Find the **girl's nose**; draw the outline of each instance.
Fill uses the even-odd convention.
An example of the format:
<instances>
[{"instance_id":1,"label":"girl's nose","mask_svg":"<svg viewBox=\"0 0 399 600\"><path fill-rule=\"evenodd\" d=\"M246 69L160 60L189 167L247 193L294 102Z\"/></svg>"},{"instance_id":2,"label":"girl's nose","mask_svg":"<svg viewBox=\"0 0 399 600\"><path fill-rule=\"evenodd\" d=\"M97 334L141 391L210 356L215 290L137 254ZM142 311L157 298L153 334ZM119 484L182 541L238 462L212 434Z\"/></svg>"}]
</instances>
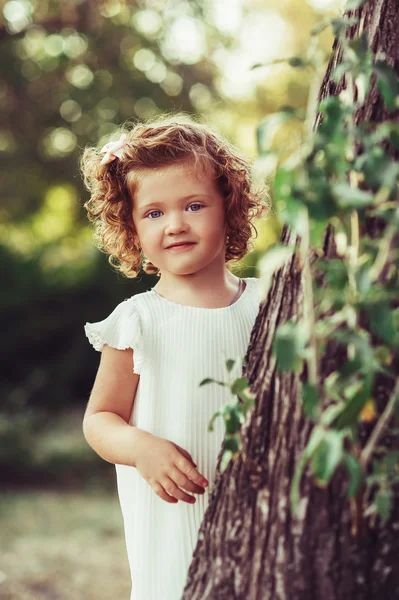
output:
<instances>
[{"instance_id":1,"label":"girl's nose","mask_svg":"<svg viewBox=\"0 0 399 600\"><path fill-rule=\"evenodd\" d=\"M165 231L166 234L184 232L182 231L187 231L187 224L184 219L185 218L180 215L174 215L176 216L171 216L169 217Z\"/></svg>"}]
</instances>

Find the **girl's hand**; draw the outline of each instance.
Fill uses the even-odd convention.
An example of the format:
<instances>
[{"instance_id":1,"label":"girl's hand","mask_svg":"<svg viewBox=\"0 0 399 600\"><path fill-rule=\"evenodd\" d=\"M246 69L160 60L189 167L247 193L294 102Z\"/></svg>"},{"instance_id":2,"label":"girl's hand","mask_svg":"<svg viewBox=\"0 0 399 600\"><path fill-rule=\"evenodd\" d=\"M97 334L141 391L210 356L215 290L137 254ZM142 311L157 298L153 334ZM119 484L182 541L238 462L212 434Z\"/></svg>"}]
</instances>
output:
<instances>
[{"instance_id":1,"label":"girl's hand","mask_svg":"<svg viewBox=\"0 0 399 600\"><path fill-rule=\"evenodd\" d=\"M203 494L205 490L203 486L209 485L207 481L199 472L193 460L188 452L173 442L146 432L146 434L140 442L140 448L137 453L135 466L157 495L165 501L171 503L177 503L179 499L192 504L196 501L195 497L184 492L181 488L193 493Z\"/></svg>"}]
</instances>

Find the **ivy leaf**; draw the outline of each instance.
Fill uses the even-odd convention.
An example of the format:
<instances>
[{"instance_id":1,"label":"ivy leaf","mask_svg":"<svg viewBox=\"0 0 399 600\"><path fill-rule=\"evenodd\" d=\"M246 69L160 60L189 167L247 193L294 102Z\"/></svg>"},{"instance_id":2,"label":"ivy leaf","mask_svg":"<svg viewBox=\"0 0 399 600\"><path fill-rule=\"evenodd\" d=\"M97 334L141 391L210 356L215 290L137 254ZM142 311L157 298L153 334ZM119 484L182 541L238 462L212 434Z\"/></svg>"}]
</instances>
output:
<instances>
[{"instance_id":1,"label":"ivy leaf","mask_svg":"<svg viewBox=\"0 0 399 600\"><path fill-rule=\"evenodd\" d=\"M272 349L277 359L277 370L284 372L292 370L298 372L301 366L302 361L304 357L304 352L307 341L305 334L303 322L298 322L289 321L279 326L276 331L272 346Z\"/></svg>"},{"instance_id":2,"label":"ivy leaf","mask_svg":"<svg viewBox=\"0 0 399 600\"><path fill-rule=\"evenodd\" d=\"M388 344L392 344L395 337L395 329L393 313L388 303L381 303L365 307L370 317L370 326L373 333Z\"/></svg>"},{"instance_id":3,"label":"ivy leaf","mask_svg":"<svg viewBox=\"0 0 399 600\"><path fill-rule=\"evenodd\" d=\"M353 454L346 452L343 457L343 463L346 468L348 472L350 477L348 487L348 497L353 498L355 497L360 484L363 478L363 474L361 466L359 462Z\"/></svg>"},{"instance_id":4,"label":"ivy leaf","mask_svg":"<svg viewBox=\"0 0 399 600\"><path fill-rule=\"evenodd\" d=\"M241 400L245 402L249 400L254 400L255 396L251 392L249 388L248 381L245 377L237 378L233 383L230 389L232 394L238 396Z\"/></svg>"},{"instance_id":5,"label":"ivy leaf","mask_svg":"<svg viewBox=\"0 0 399 600\"><path fill-rule=\"evenodd\" d=\"M344 31L350 26L357 23L358 19L355 17L351 17L349 18L334 18L326 19L315 25L311 30L311 36L319 34L331 24L332 29L335 36L339 35L339 33Z\"/></svg>"},{"instance_id":6,"label":"ivy leaf","mask_svg":"<svg viewBox=\"0 0 399 600\"><path fill-rule=\"evenodd\" d=\"M388 477L389 476L390 477L394 476L397 470L399 463L399 451L391 451L386 454L383 459L383 463L386 469Z\"/></svg>"},{"instance_id":7,"label":"ivy leaf","mask_svg":"<svg viewBox=\"0 0 399 600\"><path fill-rule=\"evenodd\" d=\"M335 421L334 425L337 429L341 429L352 426L356 423L358 416L371 395L372 385L374 378L374 373L365 378L363 382L363 386L347 400L345 407ZM347 389L346 391L348 396L349 396Z\"/></svg>"},{"instance_id":8,"label":"ivy leaf","mask_svg":"<svg viewBox=\"0 0 399 600\"><path fill-rule=\"evenodd\" d=\"M220 468L221 473L223 473L226 469L230 461L233 456L233 453L229 450L225 450L222 457Z\"/></svg>"},{"instance_id":9,"label":"ivy leaf","mask_svg":"<svg viewBox=\"0 0 399 600\"><path fill-rule=\"evenodd\" d=\"M335 129L335 125L336 126L341 126L343 114L345 111L345 107L341 101L338 96L328 96L322 100L319 104L318 111L326 117L319 128L319 132L322 131L328 133ZM331 127L332 124L334 127Z\"/></svg>"},{"instance_id":10,"label":"ivy leaf","mask_svg":"<svg viewBox=\"0 0 399 600\"><path fill-rule=\"evenodd\" d=\"M399 146L399 124L392 121L387 121L377 125L372 133L363 136L369 145L369 147L379 143L383 140L388 139L398 150Z\"/></svg>"},{"instance_id":11,"label":"ivy leaf","mask_svg":"<svg viewBox=\"0 0 399 600\"><path fill-rule=\"evenodd\" d=\"M316 422L318 415L319 397L319 393L315 386L314 386L308 382L305 382L302 387L302 399L303 409L306 416L312 420Z\"/></svg>"},{"instance_id":12,"label":"ivy leaf","mask_svg":"<svg viewBox=\"0 0 399 600\"><path fill-rule=\"evenodd\" d=\"M316 425L313 429L310 435L309 440L296 467L292 481L290 492L290 501L292 514L295 514L299 499L299 490L302 474L308 461L323 439L324 431L322 427Z\"/></svg>"},{"instance_id":13,"label":"ivy leaf","mask_svg":"<svg viewBox=\"0 0 399 600\"><path fill-rule=\"evenodd\" d=\"M331 188L339 207L343 209L360 209L371 205L374 201L374 195L369 192L357 188L353 188L349 185L345 183L338 184L333 184Z\"/></svg>"},{"instance_id":14,"label":"ivy leaf","mask_svg":"<svg viewBox=\"0 0 399 600\"><path fill-rule=\"evenodd\" d=\"M214 382L214 380L210 378L205 378L207 379L204 379L200 382L199 387L200 387L206 384Z\"/></svg>"},{"instance_id":15,"label":"ivy leaf","mask_svg":"<svg viewBox=\"0 0 399 600\"><path fill-rule=\"evenodd\" d=\"M283 124L289 120L296 117L296 110L288 106L268 116L261 121L256 131L258 151L259 155L261 156L270 151L275 134L282 124Z\"/></svg>"},{"instance_id":16,"label":"ivy leaf","mask_svg":"<svg viewBox=\"0 0 399 600\"><path fill-rule=\"evenodd\" d=\"M224 441L224 449L227 450L231 451L233 454L239 451L239 443L236 437L234 436L226 436L225 440Z\"/></svg>"},{"instance_id":17,"label":"ivy leaf","mask_svg":"<svg viewBox=\"0 0 399 600\"><path fill-rule=\"evenodd\" d=\"M220 411L217 411L212 417L208 425L208 432L213 432L214 430L214 426L213 426L215 421L218 416L222 416L221 415Z\"/></svg>"},{"instance_id":18,"label":"ivy leaf","mask_svg":"<svg viewBox=\"0 0 399 600\"><path fill-rule=\"evenodd\" d=\"M291 247L278 243L268 248L258 263L258 269L260 274L260 278L265 285L266 289L270 287L273 276L292 256L294 251L293 247Z\"/></svg>"},{"instance_id":19,"label":"ivy leaf","mask_svg":"<svg viewBox=\"0 0 399 600\"><path fill-rule=\"evenodd\" d=\"M327 226L329 222L329 219L318 219L310 221L310 242L313 247L321 249L323 248L325 233Z\"/></svg>"},{"instance_id":20,"label":"ivy leaf","mask_svg":"<svg viewBox=\"0 0 399 600\"><path fill-rule=\"evenodd\" d=\"M206 378L200 382L199 387L200 387L203 385L210 383L217 383L217 384L225 387L228 385L224 382L219 381L211 378Z\"/></svg>"},{"instance_id":21,"label":"ivy leaf","mask_svg":"<svg viewBox=\"0 0 399 600\"><path fill-rule=\"evenodd\" d=\"M229 373L232 369L233 368L236 361L231 359L228 359L226 362L226 367Z\"/></svg>"},{"instance_id":22,"label":"ivy leaf","mask_svg":"<svg viewBox=\"0 0 399 600\"><path fill-rule=\"evenodd\" d=\"M336 469L343 459L343 446L344 432L333 430L327 430L320 444L313 455L310 464L312 473L314 475L318 485L324 487L328 484Z\"/></svg>"},{"instance_id":23,"label":"ivy leaf","mask_svg":"<svg viewBox=\"0 0 399 600\"><path fill-rule=\"evenodd\" d=\"M395 72L390 65L382 61L376 61L373 66L373 69L377 76L377 84L386 105L388 109L391 113L395 112L397 108L396 103L396 98L399 94L399 83Z\"/></svg>"},{"instance_id":24,"label":"ivy leaf","mask_svg":"<svg viewBox=\"0 0 399 600\"><path fill-rule=\"evenodd\" d=\"M233 434L239 431L240 427L240 417L237 405L227 405L222 409L221 413L224 419L226 431L229 434Z\"/></svg>"},{"instance_id":25,"label":"ivy leaf","mask_svg":"<svg viewBox=\"0 0 399 600\"><path fill-rule=\"evenodd\" d=\"M342 34L351 26L358 23L359 19L356 17L349 17L345 18L335 18L331 20L332 29L333 29L334 36L338 37ZM359 0L358 1L364 2L367 0Z\"/></svg>"},{"instance_id":26,"label":"ivy leaf","mask_svg":"<svg viewBox=\"0 0 399 600\"><path fill-rule=\"evenodd\" d=\"M381 518L383 523L385 523L389 517L391 511L392 501L392 490L389 488L384 489L380 488L377 493L375 497L374 503L378 514Z\"/></svg>"}]
</instances>

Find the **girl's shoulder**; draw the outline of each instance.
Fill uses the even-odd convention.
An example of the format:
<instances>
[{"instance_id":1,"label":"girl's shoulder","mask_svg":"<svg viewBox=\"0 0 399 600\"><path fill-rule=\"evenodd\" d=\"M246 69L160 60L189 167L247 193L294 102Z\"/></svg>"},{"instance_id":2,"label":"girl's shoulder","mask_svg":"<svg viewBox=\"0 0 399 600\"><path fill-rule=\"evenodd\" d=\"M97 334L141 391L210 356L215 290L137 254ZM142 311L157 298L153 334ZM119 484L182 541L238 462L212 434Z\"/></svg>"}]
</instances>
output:
<instances>
[{"instance_id":1,"label":"girl's shoulder","mask_svg":"<svg viewBox=\"0 0 399 600\"><path fill-rule=\"evenodd\" d=\"M98 351L102 351L104 343L116 349L123 350L130 348L134 349L135 353L135 367L134 372L139 373L141 365L142 348L143 344L142 339L142 331L140 315L135 295L124 300L117 305L107 317L100 321L94 322L87 322L84 327L85 333L91 345Z\"/></svg>"}]
</instances>

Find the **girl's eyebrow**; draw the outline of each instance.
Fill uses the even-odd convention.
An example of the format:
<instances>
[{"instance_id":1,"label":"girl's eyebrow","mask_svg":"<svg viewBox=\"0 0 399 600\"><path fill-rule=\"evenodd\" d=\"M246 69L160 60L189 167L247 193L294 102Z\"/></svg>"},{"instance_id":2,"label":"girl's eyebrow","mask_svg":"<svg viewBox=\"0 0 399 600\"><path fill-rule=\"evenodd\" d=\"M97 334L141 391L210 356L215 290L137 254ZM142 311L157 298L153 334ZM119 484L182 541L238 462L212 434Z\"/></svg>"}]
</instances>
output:
<instances>
[{"instance_id":1,"label":"girl's eyebrow","mask_svg":"<svg viewBox=\"0 0 399 600\"><path fill-rule=\"evenodd\" d=\"M142 204L136 208L139 211L144 210L154 206L163 205L161 206L165 205L170 204L159 199L159 201L153 201L146 204ZM208 197L208 194L202 193L196 193L198 194L193 194L182 198L178 200L178 203L182 203L192 198L199 197L201 196Z\"/></svg>"}]
</instances>

